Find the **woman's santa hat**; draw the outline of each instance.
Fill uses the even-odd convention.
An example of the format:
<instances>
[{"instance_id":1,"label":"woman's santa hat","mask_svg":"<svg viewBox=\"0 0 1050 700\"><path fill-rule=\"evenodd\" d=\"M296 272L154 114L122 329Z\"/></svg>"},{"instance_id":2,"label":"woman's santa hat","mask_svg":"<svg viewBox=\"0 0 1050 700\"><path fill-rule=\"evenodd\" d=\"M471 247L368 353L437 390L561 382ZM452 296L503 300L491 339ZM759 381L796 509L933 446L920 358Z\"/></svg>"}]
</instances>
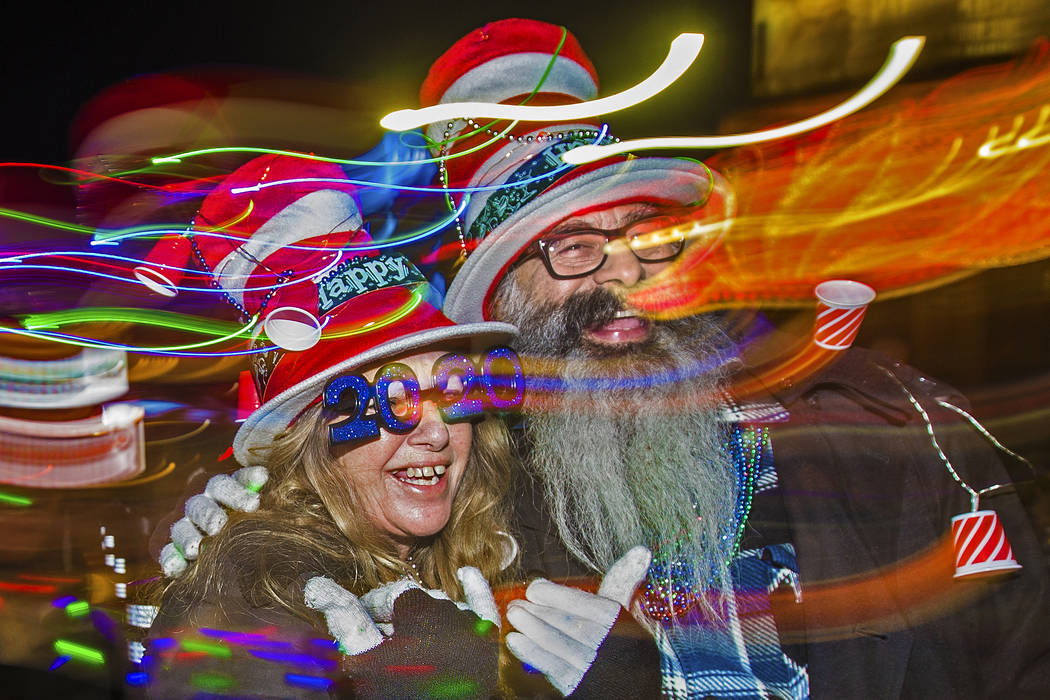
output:
<instances>
[{"instance_id":1,"label":"woman's santa hat","mask_svg":"<svg viewBox=\"0 0 1050 700\"><path fill-rule=\"evenodd\" d=\"M269 155L254 159L231 174L205 199L190 231L181 236L160 241L147 261L135 271L144 284L161 293L175 293L190 256L245 316L262 316L264 334L253 339L252 371L261 404L243 422L234 440L234 456L244 465L266 464L273 440L319 397L328 380L384 360L411 353L434 344L458 340L485 345L505 342L517 332L513 325L490 322L456 325L436 308L426 279L405 256L388 249L376 250L363 225L353 186L339 182L346 176L338 167L301 158Z\"/></svg>"},{"instance_id":2,"label":"woman's santa hat","mask_svg":"<svg viewBox=\"0 0 1050 700\"><path fill-rule=\"evenodd\" d=\"M499 280L522 251L552 226L572 214L637 202L703 206L702 221L727 221L734 212L734 198L724 178L697 161L666 157L614 158L574 168L562 162L559 155L579 145L614 141L597 122L551 123L521 122L505 133L506 123L480 123L467 118L429 126L428 132L434 152L444 157L441 179L450 187L482 188L470 193L470 200L460 224L464 251L474 248L448 289L444 310L452 320L474 322L487 318L488 304ZM575 38L562 27L532 20L511 19L490 23L459 40L434 63L421 89L422 106L465 101L537 105L568 104L594 99L598 91L598 74Z\"/></svg>"},{"instance_id":3,"label":"woman's santa hat","mask_svg":"<svg viewBox=\"0 0 1050 700\"><path fill-rule=\"evenodd\" d=\"M302 350L319 341L321 325L319 317L325 311L315 280L358 250L365 250L370 243L352 185L337 182L347 177L337 165L291 156L267 155L253 159L229 175L205 199L190 229L184 234L162 238L133 274L147 287L163 296L175 296L191 265L210 276L212 285L222 290L224 298L248 318L258 315L269 340L286 350Z\"/></svg>"},{"instance_id":4,"label":"woman's santa hat","mask_svg":"<svg viewBox=\"0 0 1050 700\"><path fill-rule=\"evenodd\" d=\"M261 406L250 415L237 432L233 445L234 455L242 465L266 464L274 439L291 425L304 410L317 401L328 381L342 374L352 373L385 360L420 351L429 346L457 341L467 342L478 348L506 342L516 334L516 328L510 324L495 322L455 324L425 299L421 290L394 283L349 299L327 316L324 337L314 346L304 351L280 353L265 383ZM355 261L344 269L349 271L352 279ZM399 262L410 263L398 256Z\"/></svg>"}]
</instances>

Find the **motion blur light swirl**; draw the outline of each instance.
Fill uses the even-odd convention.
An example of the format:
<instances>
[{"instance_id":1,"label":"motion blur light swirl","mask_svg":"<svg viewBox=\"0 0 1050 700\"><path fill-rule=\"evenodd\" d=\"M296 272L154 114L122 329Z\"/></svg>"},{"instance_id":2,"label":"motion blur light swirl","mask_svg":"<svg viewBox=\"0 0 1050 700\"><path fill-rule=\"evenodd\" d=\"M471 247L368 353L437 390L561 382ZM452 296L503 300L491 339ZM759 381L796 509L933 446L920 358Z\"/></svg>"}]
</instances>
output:
<instances>
[{"instance_id":1,"label":"motion blur light swirl","mask_svg":"<svg viewBox=\"0 0 1050 700\"><path fill-rule=\"evenodd\" d=\"M871 103L899 81L914 63L924 44L925 37L915 36L902 38L893 44L887 60L870 82L852 97L829 110L804 120L792 124L760 131L733 135L696 137L668 137L628 140L613 144L580 146L561 155L564 162L576 165L592 162L610 156L638 150L683 148L698 149L726 148L776 140L810 131L831 123L861 109Z\"/></svg>"},{"instance_id":2,"label":"motion blur light swirl","mask_svg":"<svg viewBox=\"0 0 1050 700\"><path fill-rule=\"evenodd\" d=\"M661 65L646 79L625 91L599 99L567 105L545 106L510 105L479 102L446 103L418 109L406 109L392 112L381 118L380 125L388 130L401 131L429 124L465 117L501 119L524 121L546 121L557 122L577 120L618 111L644 101L670 86L685 72L698 56L704 41L704 34L684 33L673 39L667 56Z\"/></svg>"}]
</instances>

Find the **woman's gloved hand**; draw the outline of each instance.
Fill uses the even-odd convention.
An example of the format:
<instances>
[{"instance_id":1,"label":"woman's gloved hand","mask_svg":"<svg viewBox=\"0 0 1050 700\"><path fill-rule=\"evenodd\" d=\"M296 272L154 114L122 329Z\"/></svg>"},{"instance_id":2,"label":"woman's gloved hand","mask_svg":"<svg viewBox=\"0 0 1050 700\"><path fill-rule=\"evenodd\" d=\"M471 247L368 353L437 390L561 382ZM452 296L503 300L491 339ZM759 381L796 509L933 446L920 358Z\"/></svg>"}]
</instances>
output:
<instances>
[{"instance_id":1,"label":"woman's gloved hand","mask_svg":"<svg viewBox=\"0 0 1050 700\"><path fill-rule=\"evenodd\" d=\"M185 516L171 526L171 541L160 551L159 562L166 577L178 577L187 568L187 562L196 559L203 536L216 534L224 527L229 517L223 506L241 512L254 512L259 506L259 491L269 478L268 470L261 466L240 468L232 476L224 474L214 476L208 481L204 493L189 498L185 505Z\"/></svg>"},{"instance_id":2,"label":"woman's gloved hand","mask_svg":"<svg viewBox=\"0 0 1050 700\"><path fill-rule=\"evenodd\" d=\"M466 594L466 604L453 603L442 591L427 591L409 579L381 586L359 599L327 577L314 577L307 582L304 593L307 606L324 613L331 633L345 654L343 668L350 677L356 697L377 698L417 698L421 697L488 698L495 694L497 686L498 636L498 613L491 590L479 570L473 567L462 567L457 573ZM385 636L379 625L389 631Z\"/></svg>"},{"instance_id":3,"label":"woman's gloved hand","mask_svg":"<svg viewBox=\"0 0 1050 700\"><path fill-rule=\"evenodd\" d=\"M555 688L566 696L600 698L622 696L627 688L632 697L654 697L660 694L661 674L659 653L649 632L633 619L628 610L635 592L645 576L651 561L651 552L644 547L638 546L630 550L611 566L595 594L540 579L533 581L526 590L526 600L512 600L507 609L507 619L517 631L507 634L506 645L517 658L544 674Z\"/></svg>"}]
</instances>

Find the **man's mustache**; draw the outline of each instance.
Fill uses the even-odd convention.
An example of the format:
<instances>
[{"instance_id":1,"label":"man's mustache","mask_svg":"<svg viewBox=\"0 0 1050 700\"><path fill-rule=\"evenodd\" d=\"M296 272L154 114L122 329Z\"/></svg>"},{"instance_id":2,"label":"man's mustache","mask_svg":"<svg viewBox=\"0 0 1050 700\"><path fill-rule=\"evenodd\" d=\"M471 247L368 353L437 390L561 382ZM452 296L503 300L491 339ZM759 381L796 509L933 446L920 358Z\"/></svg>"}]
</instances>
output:
<instances>
[{"instance_id":1,"label":"man's mustache","mask_svg":"<svg viewBox=\"0 0 1050 700\"><path fill-rule=\"evenodd\" d=\"M582 340L584 331L609 324L624 307L620 299L605 288L597 288L589 291L574 293L565 300L562 309L564 334L561 339L568 345L566 349L576 346Z\"/></svg>"}]
</instances>

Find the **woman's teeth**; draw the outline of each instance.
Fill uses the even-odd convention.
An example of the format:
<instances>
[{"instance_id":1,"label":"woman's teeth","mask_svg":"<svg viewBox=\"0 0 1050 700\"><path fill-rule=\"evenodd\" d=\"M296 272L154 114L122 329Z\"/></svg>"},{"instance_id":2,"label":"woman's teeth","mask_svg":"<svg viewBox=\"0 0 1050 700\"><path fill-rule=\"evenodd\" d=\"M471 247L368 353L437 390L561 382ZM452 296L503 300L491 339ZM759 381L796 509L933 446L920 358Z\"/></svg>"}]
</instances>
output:
<instances>
[{"instance_id":1,"label":"woman's teeth","mask_svg":"<svg viewBox=\"0 0 1050 700\"><path fill-rule=\"evenodd\" d=\"M443 465L437 465L433 467L428 466L417 468L407 468L406 470L407 476L416 478L429 477L436 475L441 476L446 472L446 467Z\"/></svg>"},{"instance_id":2,"label":"woman's teeth","mask_svg":"<svg viewBox=\"0 0 1050 700\"><path fill-rule=\"evenodd\" d=\"M402 480L414 485L431 486L437 484L441 476L445 474L447 467L443 465L437 465L432 467L428 466L416 468L410 467L405 470L405 478Z\"/></svg>"}]
</instances>

